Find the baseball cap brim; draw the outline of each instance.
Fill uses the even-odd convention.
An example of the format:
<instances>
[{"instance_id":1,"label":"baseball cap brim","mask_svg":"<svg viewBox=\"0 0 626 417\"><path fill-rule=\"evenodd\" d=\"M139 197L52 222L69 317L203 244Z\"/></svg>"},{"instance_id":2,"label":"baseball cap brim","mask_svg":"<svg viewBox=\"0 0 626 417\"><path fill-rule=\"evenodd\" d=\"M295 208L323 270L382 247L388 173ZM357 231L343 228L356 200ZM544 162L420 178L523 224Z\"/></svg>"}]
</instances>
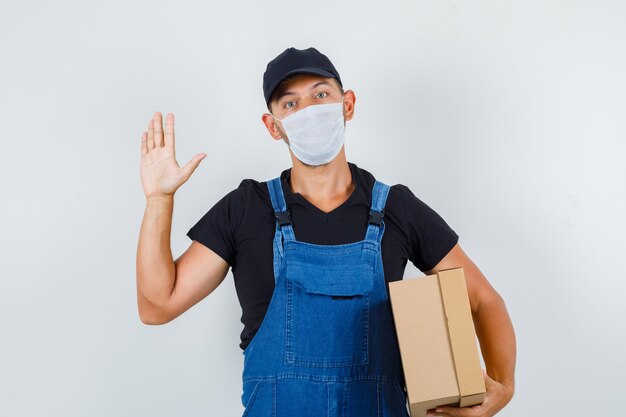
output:
<instances>
[{"instance_id":1,"label":"baseball cap brim","mask_svg":"<svg viewBox=\"0 0 626 417\"><path fill-rule=\"evenodd\" d=\"M291 70L281 75L275 82L271 84L267 94L265 98L267 104L269 104L270 99L276 87L287 77L294 74L301 73L305 73L319 75L324 77L335 78L335 75L328 71L319 68L309 67L305 67Z\"/></svg>"}]
</instances>

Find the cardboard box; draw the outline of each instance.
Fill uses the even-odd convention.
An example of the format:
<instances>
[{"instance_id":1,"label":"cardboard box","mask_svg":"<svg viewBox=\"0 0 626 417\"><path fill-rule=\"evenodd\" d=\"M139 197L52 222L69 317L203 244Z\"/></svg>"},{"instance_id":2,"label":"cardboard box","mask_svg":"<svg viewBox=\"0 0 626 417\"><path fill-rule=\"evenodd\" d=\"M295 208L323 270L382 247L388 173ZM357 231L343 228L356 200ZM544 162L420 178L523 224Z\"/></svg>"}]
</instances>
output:
<instances>
[{"instance_id":1,"label":"cardboard box","mask_svg":"<svg viewBox=\"0 0 626 417\"><path fill-rule=\"evenodd\" d=\"M410 413L412 417L425 417L428 410L440 405L448 405L462 407L479 404L484 401L485 388L479 354L479 349L471 313L465 278L463 268L453 268L423 277L410 278L389 283L390 300L395 324L406 383Z\"/></svg>"}]
</instances>

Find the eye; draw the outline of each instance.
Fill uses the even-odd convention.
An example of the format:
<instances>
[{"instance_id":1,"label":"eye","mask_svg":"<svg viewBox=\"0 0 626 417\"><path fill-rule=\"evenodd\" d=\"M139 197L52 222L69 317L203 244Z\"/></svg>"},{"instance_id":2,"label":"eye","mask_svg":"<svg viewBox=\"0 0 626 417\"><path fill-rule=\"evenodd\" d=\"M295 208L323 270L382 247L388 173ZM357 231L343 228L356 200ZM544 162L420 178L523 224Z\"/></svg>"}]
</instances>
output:
<instances>
[{"instance_id":1,"label":"eye","mask_svg":"<svg viewBox=\"0 0 626 417\"><path fill-rule=\"evenodd\" d=\"M324 96L319 98L323 98L327 96L328 94L328 93L321 91L323 92L319 92L316 96L316 97L320 95L320 94L324 94Z\"/></svg>"},{"instance_id":2,"label":"eye","mask_svg":"<svg viewBox=\"0 0 626 417\"><path fill-rule=\"evenodd\" d=\"M286 102L283 107L286 108L291 108L294 107L289 105L292 103L296 104L295 103L294 101L288 101L290 102Z\"/></svg>"}]
</instances>

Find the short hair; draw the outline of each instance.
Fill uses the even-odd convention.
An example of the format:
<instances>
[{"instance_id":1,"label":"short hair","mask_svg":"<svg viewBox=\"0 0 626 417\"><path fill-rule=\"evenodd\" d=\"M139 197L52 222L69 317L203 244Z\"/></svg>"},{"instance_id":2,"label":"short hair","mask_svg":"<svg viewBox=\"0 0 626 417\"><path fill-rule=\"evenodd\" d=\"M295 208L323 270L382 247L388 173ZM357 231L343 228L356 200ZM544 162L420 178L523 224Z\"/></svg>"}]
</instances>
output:
<instances>
[{"instance_id":1,"label":"short hair","mask_svg":"<svg viewBox=\"0 0 626 417\"><path fill-rule=\"evenodd\" d=\"M267 103L267 107L271 114L271 104L274 100L276 96L283 91L286 87L286 83L300 75L304 73L295 73L288 76L281 81L274 90L271 95ZM327 77L333 79L339 90L342 95L344 90L341 84L336 78L332 77Z\"/></svg>"}]
</instances>

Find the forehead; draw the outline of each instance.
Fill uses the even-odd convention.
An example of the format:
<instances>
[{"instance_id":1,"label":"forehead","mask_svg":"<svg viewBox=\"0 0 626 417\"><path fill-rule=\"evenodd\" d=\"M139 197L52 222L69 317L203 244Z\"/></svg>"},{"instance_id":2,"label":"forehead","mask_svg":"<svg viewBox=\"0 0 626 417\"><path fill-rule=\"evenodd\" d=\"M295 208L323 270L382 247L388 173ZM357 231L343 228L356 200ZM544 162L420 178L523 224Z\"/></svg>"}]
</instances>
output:
<instances>
[{"instance_id":1,"label":"forehead","mask_svg":"<svg viewBox=\"0 0 626 417\"><path fill-rule=\"evenodd\" d=\"M331 77L325 77L313 74L302 73L300 74L296 74L282 81L276 89L275 93L277 101L282 96L289 93L305 92L319 82L326 82L332 87L337 88L334 79Z\"/></svg>"}]
</instances>

